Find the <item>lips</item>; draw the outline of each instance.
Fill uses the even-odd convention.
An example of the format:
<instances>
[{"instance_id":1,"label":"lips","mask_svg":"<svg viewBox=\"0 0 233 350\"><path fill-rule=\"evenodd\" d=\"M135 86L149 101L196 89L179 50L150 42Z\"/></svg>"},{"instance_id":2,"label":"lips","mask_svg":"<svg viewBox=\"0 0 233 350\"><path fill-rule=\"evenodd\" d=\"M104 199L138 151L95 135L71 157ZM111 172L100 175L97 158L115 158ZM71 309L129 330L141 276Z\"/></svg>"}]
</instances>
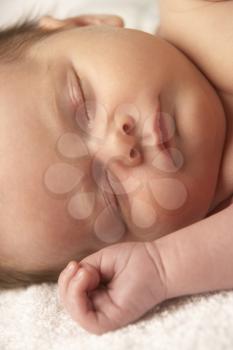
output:
<instances>
[{"instance_id":1,"label":"lips","mask_svg":"<svg viewBox=\"0 0 233 350\"><path fill-rule=\"evenodd\" d=\"M102 191L101 192L107 208L115 215L118 217L119 215L119 207L117 198L109 180L108 175L106 171L103 172L104 178L101 179L101 183L99 183L100 187Z\"/></svg>"},{"instance_id":2,"label":"lips","mask_svg":"<svg viewBox=\"0 0 233 350\"><path fill-rule=\"evenodd\" d=\"M155 117L154 122L154 129L156 136L157 142L157 146L161 149L163 150L165 147L165 143L168 139L168 133L166 125L164 118L164 115L160 108L160 103L159 103L156 109Z\"/></svg>"},{"instance_id":3,"label":"lips","mask_svg":"<svg viewBox=\"0 0 233 350\"><path fill-rule=\"evenodd\" d=\"M162 149L164 137L161 127L161 115L160 111L156 111L156 113L154 123L154 131L156 135L157 142L156 146L159 146L160 149ZM164 126L163 129L164 131Z\"/></svg>"},{"instance_id":4,"label":"lips","mask_svg":"<svg viewBox=\"0 0 233 350\"><path fill-rule=\"evenodd\" d=\"M160 105L157 109L154 122L154 130L156 135L156 139L158 140L156 147L157 148L166 156L167 160L170 164L175 165L171 154L169 150L168 133L168 132L164 116L164 113L160 111Z\"/></svg>"}]
</instances>

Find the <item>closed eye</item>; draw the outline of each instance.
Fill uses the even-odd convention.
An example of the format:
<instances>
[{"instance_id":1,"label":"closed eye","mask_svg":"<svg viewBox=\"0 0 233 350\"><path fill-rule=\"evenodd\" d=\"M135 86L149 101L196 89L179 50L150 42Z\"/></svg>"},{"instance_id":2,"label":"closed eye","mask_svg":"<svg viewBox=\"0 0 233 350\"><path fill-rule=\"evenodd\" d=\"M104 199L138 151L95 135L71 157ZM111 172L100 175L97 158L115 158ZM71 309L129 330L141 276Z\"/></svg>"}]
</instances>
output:
<instances>
[{"instance_id":1,"label":"closed eye","mask_svg":"<svg viewBox=\"0 0 233 350\"><path fill-rule=\"evenodd\" d=\"M86 102L80 77L78 75L73 69L69 74L68 80L69 82L68 87L69 85L69 93L72 105L73 105L74 109L74 114L76 121L81 129L83 130L81 131L87 131L90 121L90 117L87 110Z\"/></svg>"}]
</instances>

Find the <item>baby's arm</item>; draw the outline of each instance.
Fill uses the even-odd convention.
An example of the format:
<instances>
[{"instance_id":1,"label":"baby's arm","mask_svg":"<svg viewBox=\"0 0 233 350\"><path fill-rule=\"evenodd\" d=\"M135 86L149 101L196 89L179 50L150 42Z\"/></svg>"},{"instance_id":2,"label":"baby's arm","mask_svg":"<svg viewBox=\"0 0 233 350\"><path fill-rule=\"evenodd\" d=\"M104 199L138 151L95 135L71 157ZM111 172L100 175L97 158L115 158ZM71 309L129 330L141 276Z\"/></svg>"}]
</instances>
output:
<instances>
[{"instance_id":1,"label":"baby's arm","mask_svg":"<svg viewBox=\"0 0 233 350\"><path fill-rule=\"evenodd\" d=\"M201 221L152 242L132 242L116 244L101 250L89 256L79 263L73 261L73 269L64 269L59 278L59 290L61 301L74 320L87 330L96 334L100 334L123 326L138 319L154 306L167 299L183 295L233 288L233 203L228 208Z\"/></svg>"},{"instance_id":2,"label":"baby's arm","mask_svg":"<svg viewBox=\"0 0 233 350\"><path fill-rule=\"evenodd\" d=\"M160 253L164 268L166 278L167 290L167 298L172 298L178 296L218 290L233 289L233 204L216 214L164 237L154 242Z\"/></svg>"}]
</instances>

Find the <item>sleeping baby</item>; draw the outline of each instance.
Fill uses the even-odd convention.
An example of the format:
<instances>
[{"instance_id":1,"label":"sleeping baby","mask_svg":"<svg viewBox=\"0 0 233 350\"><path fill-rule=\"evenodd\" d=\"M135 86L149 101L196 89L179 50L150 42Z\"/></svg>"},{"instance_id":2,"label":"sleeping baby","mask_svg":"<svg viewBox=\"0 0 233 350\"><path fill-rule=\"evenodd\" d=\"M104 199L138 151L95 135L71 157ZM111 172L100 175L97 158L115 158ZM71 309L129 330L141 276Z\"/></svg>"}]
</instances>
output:
<instances>
[{"instance_id":1,"label":"sleeping baby","mask_svg":"<svg viewBox=\"0 0 233 350\"><path fill-rule=\"evenodd\" d=\"M65 20L44 17L37 23L28 23L0 32L0 76L1 84L0 101L1 121L0 136L1 164L1 221L0 274L1 286L7 288L58 280L60 300L73 319L89 332L100 334L123 326L138 319L154 306L169 298L208 291L233 288L233 272L229 266L233 263L233 252L231 232L233 221L231 198L233 190L232 145L233 81L232 1L176 0L162 0L160 5L161 23L155 36L141 31L124 28L123 21L118 16L96 15L85 15Z\"/></svg>"}]
</instances>

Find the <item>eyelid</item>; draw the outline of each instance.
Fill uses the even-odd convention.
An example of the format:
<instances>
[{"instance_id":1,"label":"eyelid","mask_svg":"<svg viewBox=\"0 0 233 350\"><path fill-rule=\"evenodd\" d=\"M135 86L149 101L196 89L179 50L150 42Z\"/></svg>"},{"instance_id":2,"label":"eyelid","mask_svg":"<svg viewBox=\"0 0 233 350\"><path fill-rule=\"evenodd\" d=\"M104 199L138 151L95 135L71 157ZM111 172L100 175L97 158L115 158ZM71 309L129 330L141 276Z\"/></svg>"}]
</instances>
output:
<instances>
[{"instance_id":1,"label":"eyelid","mask_svg":"<svg viewBox=\"0 0 233 350\"><path fill-rule=\"evenodd\" d=\"M89 113L87 109L86 101L81 80L79 76L76 71L73 69L69 73L68 81L69 89L69 93L72 105L73 105L75 117L79 115L80 115L81 112L82 117L78 117L79 122L78 123L82 130L82 131L86 132L89 126L90 120L91 119L89 115ZM79 114L76 113L79 108Z\"/></svg>"},{"instance_id":2,"label":"eyelid","mask_svg":"<svg viewBox=\"0 0 233 350\"><path fill-rule=\"evenodd\" d=\"M72 71L68 73L68 84L71 100L74 106L77 106L79 102L80 103L84 101L83 97L83 93L80 84L80 80L77 74L73 71Z\"/></svg>"},{"instance_id":3,"label":"eyelid","mask_svg":"<svg viewBox=\"0 0 233 350\"><path fill-rule=\"evenodd\" d=\"M75 73L75 78L76 76L77 82L79 84L77 84L79 88L80 94L83 102L85 102L85 97L82 83L81 78L77 75L79 74Z\"/></svg>"}]
</instances>

